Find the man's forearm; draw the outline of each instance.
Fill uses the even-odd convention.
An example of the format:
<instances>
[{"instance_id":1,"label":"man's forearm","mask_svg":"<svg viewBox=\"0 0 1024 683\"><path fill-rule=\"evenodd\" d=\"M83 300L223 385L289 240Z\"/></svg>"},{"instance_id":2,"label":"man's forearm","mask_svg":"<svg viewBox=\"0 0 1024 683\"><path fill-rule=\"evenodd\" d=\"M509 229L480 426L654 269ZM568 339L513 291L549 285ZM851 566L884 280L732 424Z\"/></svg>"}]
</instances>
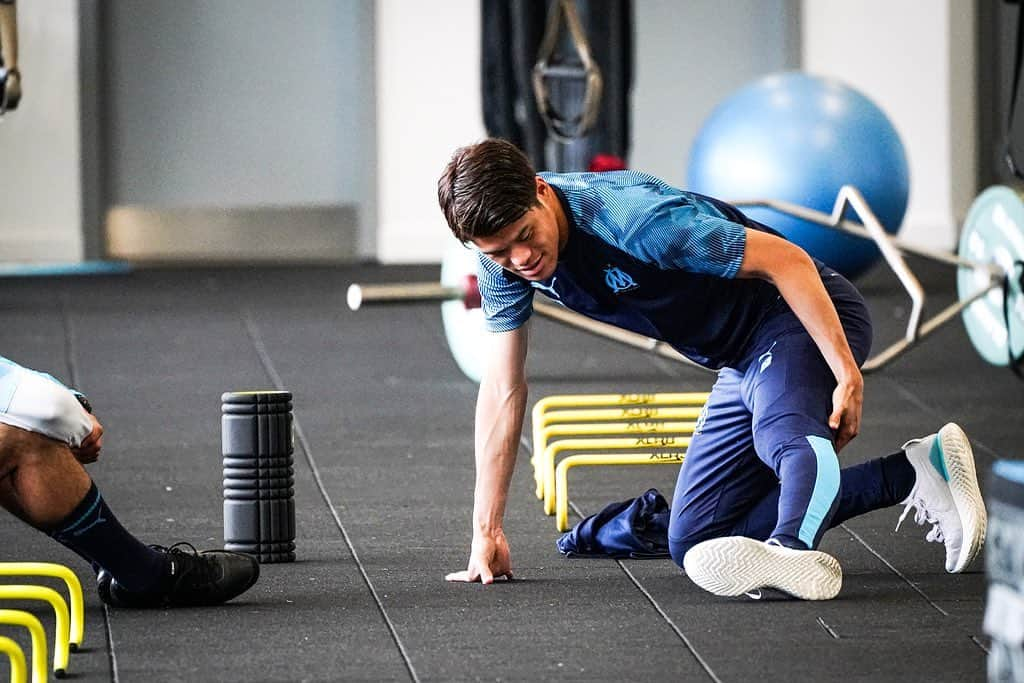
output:
<instances>
[{"instance_id":1,"label":"man's forearm","mask_svg":"<svg viewBox=\"0 0 1024 683\"><path fill-rule=\"evenodd\" d=\"M839 383L854 381L860 376L860 371L851 351L835 307L821 281L820 275L810 258L806 256L774 279L774 284L815 342Z\"/></svg>"},{"instance_id":2,"label":"man's forearm","mask_svg":"<svg viewBox=\"0 0 1024 683\"><path fill-rule=\"evenodd\" d=\"M476 436L475 440L476 476L473 519L474 533L490 534L501 529L509 489L517 455L527 397L527 388L525 382L517 380L507 384L485 378L481 384L476 413Z\"/></svg>"},{"instance_id":3,"label":"man's forearm","mask_svg":"<svg viewBox=\"0 0 1024 683\"><path fill-rule=\"evenodd\" d=\"M773 235L748 229L744 257L737 277L755 277L772 282L814 341L840 384L861 382L860 371L851 351L835 307L826 290L814 262L801 248Z\"/></svg>"},{"instance_id":4,"label":"man's forearm","mask_svg":"<svg viewBox=\"0 0 1024 683\"><path fill-rule=\"evenodd\" d=\"M477 402L475 432L476 479L474 494L474 511L473 516L474 534L495 534L501 531L506 502L517 455L527 399L525 364L528 335L528 325L512 331L488 337L488 365L481 383Z\"/></svg>"}]
</instances>

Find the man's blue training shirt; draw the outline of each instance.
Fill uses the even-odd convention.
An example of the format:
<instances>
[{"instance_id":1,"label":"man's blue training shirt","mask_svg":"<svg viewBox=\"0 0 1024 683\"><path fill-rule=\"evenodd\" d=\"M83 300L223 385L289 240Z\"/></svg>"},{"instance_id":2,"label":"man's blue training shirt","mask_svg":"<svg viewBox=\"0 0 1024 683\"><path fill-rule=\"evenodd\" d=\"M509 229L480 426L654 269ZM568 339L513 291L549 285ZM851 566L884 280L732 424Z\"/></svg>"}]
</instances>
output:
<instances>
[{"instance_id":1,"label":"man's blue training shirt","mask_svg":"<svg viewBox=\"0 0 1024 683\"><path fill-rule=\"evenodd\" d=\"M755 328L774 307L785 305L774 285L759 279L734 279L743 259L747 228L778 234L749 218L730 205L705 196L677 189L650 175L632 170L606 173L539 173L554 189L569 221L569 235L551 279L530 283L479 253L478 277L487 327L492 332L510 331L524 324L532 313L532 297L536 288L580 314L665 341L695 362L717 369L739 360Z\"/></svg>"}]
</instances>

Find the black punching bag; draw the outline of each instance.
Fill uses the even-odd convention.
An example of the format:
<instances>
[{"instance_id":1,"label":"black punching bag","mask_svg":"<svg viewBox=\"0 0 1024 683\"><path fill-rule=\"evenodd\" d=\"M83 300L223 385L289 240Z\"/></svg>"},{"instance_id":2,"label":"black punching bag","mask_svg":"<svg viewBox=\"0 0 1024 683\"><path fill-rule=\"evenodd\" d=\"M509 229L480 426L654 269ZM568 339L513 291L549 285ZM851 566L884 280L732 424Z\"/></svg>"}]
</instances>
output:
<instances>
[{"instance_id":1,"label":"black punching bag","mask_svg":"<svg viewBox=\"0 0 1024 683\"><path fill-rule=\"evenodd\" d=\"M626 163L630 142L630 91L632 83L633 45L632 0L482 0L482 78L484 121L489 136L507 139L522 149L539 170L576 171L614 167L616 157ZM593 97L595 85L600 96Z\"/></svg>"}]
</instances>

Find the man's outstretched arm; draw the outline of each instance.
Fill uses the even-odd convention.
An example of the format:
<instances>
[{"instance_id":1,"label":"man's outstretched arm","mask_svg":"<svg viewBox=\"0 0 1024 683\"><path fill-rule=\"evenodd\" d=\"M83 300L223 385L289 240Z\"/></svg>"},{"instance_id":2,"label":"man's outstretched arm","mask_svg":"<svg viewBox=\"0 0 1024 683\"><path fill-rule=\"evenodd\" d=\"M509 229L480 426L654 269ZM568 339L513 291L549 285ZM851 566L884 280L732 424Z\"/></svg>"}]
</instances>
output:
<instances>
[{"instance_id":1,"label":"man's outstretched arm","mask_svg":"<svg viewBox=\"0 0 1024 683\"><path fill-rule=\"evenodd\" d=\"M492 583L495 577L505 576L511 579L512 571L509 547L503 531L503 520L507 498L517 455L527 400L525 365L528 337L528 324L514 330L492 335L488 364L481 383L476 407L475 438L476 481L474 490L473 533L471 551L467 569L447 575L446 580L453 581Z\"/></svg>"}]
</instances>

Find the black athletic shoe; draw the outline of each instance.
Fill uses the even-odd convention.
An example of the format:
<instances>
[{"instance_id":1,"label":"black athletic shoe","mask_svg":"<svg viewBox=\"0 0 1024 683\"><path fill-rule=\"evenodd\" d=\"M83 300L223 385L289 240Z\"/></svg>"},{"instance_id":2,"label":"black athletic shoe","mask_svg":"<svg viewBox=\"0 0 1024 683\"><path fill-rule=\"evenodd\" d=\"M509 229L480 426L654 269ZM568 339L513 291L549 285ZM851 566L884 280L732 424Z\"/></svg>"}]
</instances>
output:
<instances>
[{"instance_id":1,"label":"black athletic shoe","mask_svg":"<svg viewBox=\"0 0 1024 683\"><path fill-rule=\"evenodd\" d=\"M156 608L180 606L203 606L221 604L248 590L257 581L259 574L259 563L249 555L221 550L198 551L189 543L178 543L170 547L152 546L155 550L166 553L168 572L161 588L145 592L132 592L121 587L107 571L101 570L97 578L99 595L104 602L113 606L139 608Z\"/></svg>"}]
</instances>

